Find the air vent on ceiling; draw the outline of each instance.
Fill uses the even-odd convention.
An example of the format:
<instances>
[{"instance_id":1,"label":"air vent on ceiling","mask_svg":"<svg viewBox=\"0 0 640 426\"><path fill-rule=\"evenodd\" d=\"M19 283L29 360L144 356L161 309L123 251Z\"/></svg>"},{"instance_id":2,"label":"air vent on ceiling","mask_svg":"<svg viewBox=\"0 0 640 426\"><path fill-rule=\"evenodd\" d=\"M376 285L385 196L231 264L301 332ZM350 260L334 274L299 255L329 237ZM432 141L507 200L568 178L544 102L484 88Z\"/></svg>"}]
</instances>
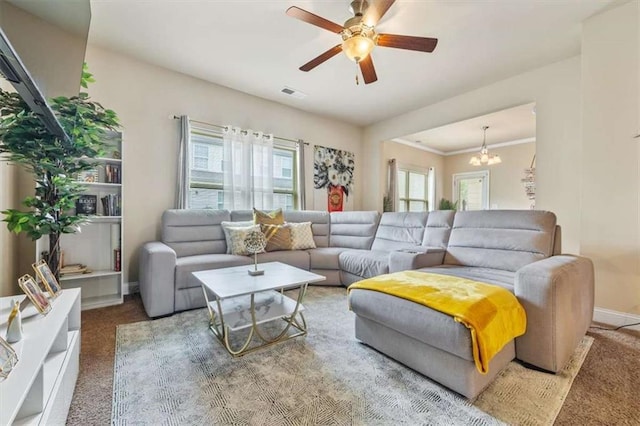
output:
<instances>
[{"instance_id":1,"label":"air vent on ceiling","mask_svg":"<svg viewBox=\"0 0 640 426\"><path fill-rule=\"evenodd\" d=\"M302 99L308 96L304 93L292 88L286 86L280 91L283 93L290 96L298 99Z\"/></svg>"}]
</instances>

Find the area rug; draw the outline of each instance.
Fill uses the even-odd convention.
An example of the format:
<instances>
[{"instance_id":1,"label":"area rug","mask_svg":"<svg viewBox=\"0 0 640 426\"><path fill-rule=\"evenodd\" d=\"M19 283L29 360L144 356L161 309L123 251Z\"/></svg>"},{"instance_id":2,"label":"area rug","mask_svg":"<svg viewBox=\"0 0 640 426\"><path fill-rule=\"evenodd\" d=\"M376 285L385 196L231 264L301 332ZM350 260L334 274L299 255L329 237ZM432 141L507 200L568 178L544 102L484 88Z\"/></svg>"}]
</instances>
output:
<instances>
[{"instance_id":1,"label":"area rug","mask_svg":"<svg viewBox=\"0 0 640 426\"><path fill-rule=\"evenodd\" d=\"M348 311L345 288L310 287L305 300L308 335L237 358L229 356L207 328L208 318L206 310L194 310L162 319L118 326L117 332L112 419L112 424L181 425L185 424L282 425L341 424L362 425L413 424L445 425L552 424L594 339L585 338L566 369L557 375L532 371L513 361L476 400L471 402L355 340L353 312Z\"/></svg>"}]
</instances>

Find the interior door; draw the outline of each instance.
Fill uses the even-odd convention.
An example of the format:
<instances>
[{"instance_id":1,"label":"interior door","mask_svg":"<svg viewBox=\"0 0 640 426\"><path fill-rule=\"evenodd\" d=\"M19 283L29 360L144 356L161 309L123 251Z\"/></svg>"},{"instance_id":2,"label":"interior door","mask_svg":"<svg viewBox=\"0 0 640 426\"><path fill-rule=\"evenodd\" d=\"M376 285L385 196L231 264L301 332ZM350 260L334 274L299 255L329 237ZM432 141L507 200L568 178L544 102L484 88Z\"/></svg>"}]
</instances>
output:
<instances>
[{"instance_id":1,"label":"interior door","mask_svg":"<svg viewBox=\"0 0 640 426\"><path fill-rule=\"evenodd\" d=\"M489 209L489 170L484 171L453 174L453 186L454 202L458 202L458 211L475 210L484 210Z\"/></svg>"}]
</instances>

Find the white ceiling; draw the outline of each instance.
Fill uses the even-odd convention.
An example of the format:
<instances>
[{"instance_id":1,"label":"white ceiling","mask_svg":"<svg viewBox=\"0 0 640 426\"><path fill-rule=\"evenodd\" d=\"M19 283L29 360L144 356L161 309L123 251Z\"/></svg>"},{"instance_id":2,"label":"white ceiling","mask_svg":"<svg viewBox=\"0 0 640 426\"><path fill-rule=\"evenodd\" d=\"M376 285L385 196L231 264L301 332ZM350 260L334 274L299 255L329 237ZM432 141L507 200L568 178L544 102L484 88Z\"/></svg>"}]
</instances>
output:
<instances>
[{"instance_id":1,"label":"white ceiling","mask_svg":"<svg viewBox=\"0 0 640 426\"><path fill-rule=\"evenodd\" d=\"M350 17L347 0L316 1L254 0L92 0L92 19L89 42L171 69L244 92L319 114L335 117L359 125L367 125L531 69L579 54L581 21L608 6L614 0L461 0L397 1L378 25L378 32L434 37L440 39L436 50L432 54L378 47L372 53L379 80L371 85L355 85L356 65L341 54L308 73L297 70L301 65L340 42L338 35L286 16L286 8L295 5L340 24ZM301 100L289 97L280 92L285 85L306 93L309 97Z\"/></svg>"},{"instance_id":2,"label":"white ceiling","mask_svg":"<svg viewBox=\"0 0 640 426\"><path fill-rule=\"evenodd\" d=\"M535 103L530 103L462 121L401 137L396 141L408 142L419 148L425 147L444 153L449 153L472 148L480 149L482 142L483 135L482 126L489 126L487 133L487 146L511 142L529 142L536 138L536 116L534 112Z\"/></svg>"}]
</instances>

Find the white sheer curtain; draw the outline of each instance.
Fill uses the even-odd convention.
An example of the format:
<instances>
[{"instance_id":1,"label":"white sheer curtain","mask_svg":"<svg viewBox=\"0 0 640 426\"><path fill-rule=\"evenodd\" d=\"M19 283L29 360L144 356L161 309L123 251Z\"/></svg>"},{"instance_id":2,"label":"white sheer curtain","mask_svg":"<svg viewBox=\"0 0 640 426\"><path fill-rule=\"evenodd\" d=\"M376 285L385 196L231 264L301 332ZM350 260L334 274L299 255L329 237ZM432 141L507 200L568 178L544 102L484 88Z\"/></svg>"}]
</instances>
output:
<instances>
[{"instance_id":1,"label":"white sheer curtain","mask_svg":"<svg viewBox=\"0 0 640 426\"><path fill-rule=\"evenodd\" d=\"M273 135L264 135L260 132L246 131L228 126L223 130L223 170L224 208L230 210L238 210L255 208L262 209L271 209L273 205Z\"/></svg>"}]
</instances>

